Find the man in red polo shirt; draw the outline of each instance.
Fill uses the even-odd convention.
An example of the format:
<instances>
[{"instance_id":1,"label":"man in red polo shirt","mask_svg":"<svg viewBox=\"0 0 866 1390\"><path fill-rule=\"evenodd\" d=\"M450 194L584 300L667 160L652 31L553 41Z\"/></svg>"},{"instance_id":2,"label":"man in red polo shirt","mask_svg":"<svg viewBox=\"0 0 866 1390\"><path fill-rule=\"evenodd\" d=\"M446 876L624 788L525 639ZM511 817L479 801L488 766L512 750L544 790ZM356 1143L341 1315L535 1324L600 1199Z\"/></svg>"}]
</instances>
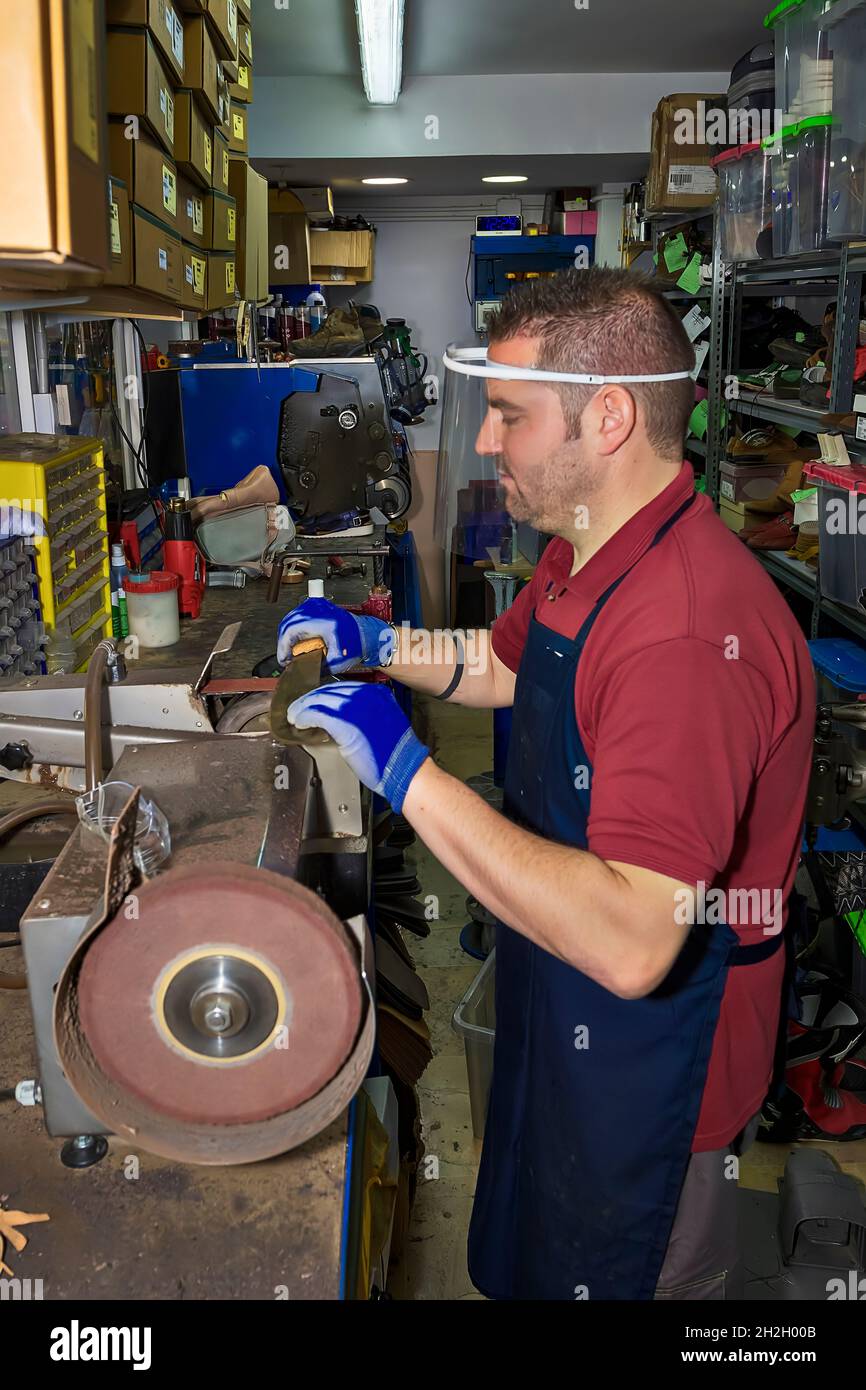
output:
<instances>
[{"instance_id":1,"label":"man in red polo shirt","mask_svg":"<svg viewBox=\"0 0 866 1390\"><path fill-rule=\"evenodd\" d=\"M767 1093L780 1014L785 911L797 864L816 704L807 644L773 583L695 489L681 447L693 399L693 350L672 307L650 285L626 272L594 268L513 290L492 322L483 383L488 409L477 448L494 456L510 515L554 535L531 581L488 635L472 634L487 662L464 670L464 643L451 638L438 662L419 666L411 633L385 652L380 633L328 634L329 613L302 615L280 645L283 660L297 639L321 630L338 671L357 658L416 688L474 706L515 707L503 816L435 764L378 687L346 685L343 707L315 692L297 704L296 723L328 727L363 780L391 799L448 869L499 918L496 960L496 1042L492 1093L470 1237L470 1272L481 1291L494 1298L721 1298L736 1254L736 1165L729 1164Z\"/></svg>"}]
</instances>

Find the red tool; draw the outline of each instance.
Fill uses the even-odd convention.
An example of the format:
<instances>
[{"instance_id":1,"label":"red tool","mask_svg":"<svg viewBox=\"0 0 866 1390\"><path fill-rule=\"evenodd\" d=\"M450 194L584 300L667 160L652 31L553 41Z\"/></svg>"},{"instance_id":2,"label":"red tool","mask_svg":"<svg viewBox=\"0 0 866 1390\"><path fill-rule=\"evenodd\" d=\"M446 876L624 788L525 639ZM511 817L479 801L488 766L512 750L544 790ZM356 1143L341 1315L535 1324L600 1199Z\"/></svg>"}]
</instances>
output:
<instances>
[{"instance_id":1,"label":"red tool","mask_svg":"<svg viewBox=\"0 0 866 1390\"><path fill-rule=\"evenodd\" d=\"M204 558L194 540L192 519L189 502L185 499L177 497L171 499L164 517L165 533L163 551L163 568L178 575L180 579L179 604L181 616L199 618L206 583L206 567Z\"/></svg>"}]
</instances>

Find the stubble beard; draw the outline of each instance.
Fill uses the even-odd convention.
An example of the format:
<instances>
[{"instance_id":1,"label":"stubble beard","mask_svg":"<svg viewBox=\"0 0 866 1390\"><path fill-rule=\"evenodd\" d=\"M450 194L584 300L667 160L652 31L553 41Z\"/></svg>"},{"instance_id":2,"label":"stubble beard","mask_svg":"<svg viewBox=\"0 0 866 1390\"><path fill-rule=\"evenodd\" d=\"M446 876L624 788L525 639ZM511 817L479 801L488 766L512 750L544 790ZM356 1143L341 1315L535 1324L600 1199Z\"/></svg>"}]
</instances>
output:
<instances>
[{"instance_id":1,"label":"stubble beard","mask_svg":"<svg viewBox=\"0 0 866 1390\"><path fill-rule=\"evenodd\" d=\"M538 466L533 475L531 496L519 489L515 481L510 495L506 496L505 504L508 514L517 522L526 522L538 530L557 535L569 535L575 527L576 508L581 505L591 509L592 499L599 490L599 478L585 460L581 443L578 438L572 438L556 449Z\"/></svg>"}]
</instances>

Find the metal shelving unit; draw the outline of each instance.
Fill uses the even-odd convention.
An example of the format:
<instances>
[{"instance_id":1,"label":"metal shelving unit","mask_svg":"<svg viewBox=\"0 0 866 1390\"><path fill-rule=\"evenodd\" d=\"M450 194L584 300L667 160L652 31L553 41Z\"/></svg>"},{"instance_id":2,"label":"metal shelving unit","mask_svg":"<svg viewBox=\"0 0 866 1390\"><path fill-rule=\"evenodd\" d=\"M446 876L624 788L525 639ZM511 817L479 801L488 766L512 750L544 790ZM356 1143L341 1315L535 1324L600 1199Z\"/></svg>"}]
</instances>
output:
<instances>
[{"instance_id":1,"label":"metal shelving unit","mask_svg":"<svg viewBox=\"0 0 866 1390\"><path fill-rule=\"evenodd\" d=\"M712 341L726 340L724 372L719 355L717 370L710 355L710 422L721 422L723 408L747 421L756 419L813 434L836 426L821 423L826 415L850 413L853 403L853 373L863 275L866 270L866 246L847 247L809 255L758 262L741 262L731 265L729 285L724 285L725 269L714 241L714 283ZM832 357L831 392L826 411L741 385L736 398L725 399L725 379L735 376L739 353L742 298L756 293L783 299L799 295L837 300L837 315ZM755 552L756 557L776 582L811 601L810 637L818 637L823 619L838 625L866 642L866 615L847 608L820 593L820 572L781 552ZM707 467L708 489L718 502L718 464L724 455L726 431L717 427L708 438L713 467ZM857 458L864 456L864 445L847 429L843 434L850 453Z\"/></svg>"}]
</instances>

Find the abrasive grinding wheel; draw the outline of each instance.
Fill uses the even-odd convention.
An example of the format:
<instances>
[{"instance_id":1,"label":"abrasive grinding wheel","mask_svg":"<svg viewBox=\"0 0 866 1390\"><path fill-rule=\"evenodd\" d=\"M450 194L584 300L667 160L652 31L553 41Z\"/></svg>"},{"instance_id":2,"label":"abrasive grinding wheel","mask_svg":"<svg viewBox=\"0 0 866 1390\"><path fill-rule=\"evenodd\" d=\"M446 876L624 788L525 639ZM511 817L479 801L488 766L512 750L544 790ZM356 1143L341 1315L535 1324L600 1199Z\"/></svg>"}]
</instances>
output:
<instances>
[{"instance_id":1,"label":"abrasive grinding wheel","mask_svg":"<svg viewBox=\"0 0 866 1390\"><path fill-rule=\"evenodd\" d=\"M356 947L344 926L317 895L288 878L244 865L211 864L167 871L138 889L129 921L124 908L85 941L70 962L58 989L54 1032L66 1075L82 1099L111 1129L164 1156L215 1163L238 1162L282 1152L318 1132L343 1109L363 1077L372 1045L372 1011L365 999Z\"/></svg>"}]
</instances>

